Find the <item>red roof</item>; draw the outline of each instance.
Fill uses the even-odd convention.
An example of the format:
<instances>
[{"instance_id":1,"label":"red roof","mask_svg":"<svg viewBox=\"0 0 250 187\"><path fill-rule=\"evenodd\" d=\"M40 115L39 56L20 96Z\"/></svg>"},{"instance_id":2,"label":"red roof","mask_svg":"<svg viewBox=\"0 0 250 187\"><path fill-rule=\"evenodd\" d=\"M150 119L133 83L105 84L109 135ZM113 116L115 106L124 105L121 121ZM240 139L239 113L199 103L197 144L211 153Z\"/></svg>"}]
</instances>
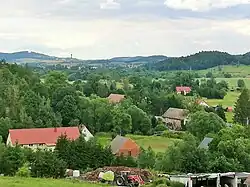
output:
<instances>
[{"instance_id":1,"label":"red roof","mask_svg":"<svg viewBox=\"0 0 250 187\"><path fill-rule=\"evenodd\" d=\"M118 103L122 101L125 97L125 95L117 94L110 94L108 98L110 103Z\"/></svg>"},{"instance_id":2,"label":"red roof","mask_svg":"<svg viewBox=\"0 0 250 187\"><path fill-rule=\"evenodd\" d=\"M191 92L191 87L185 87L179 86L181 87L176 87L176 91L179 92L184 92L188 93Z\"/></svg>"},{"instance_id":3,"label":"red roof","mask_svg":"<svg viewBox=\"0 0 250 187\"><path fill-rule=\"evenodd\" d=\"M13 129L9 130L9 132L12 144L14 145L16 142L21 145L37 144L56 145L57 140L61 135L65 135L66 134L68 139L74 140L78 138L79 138L80 134L78 127L60 127L56 128L43 128L23 129Z\"/></svg>"}]
</instances>

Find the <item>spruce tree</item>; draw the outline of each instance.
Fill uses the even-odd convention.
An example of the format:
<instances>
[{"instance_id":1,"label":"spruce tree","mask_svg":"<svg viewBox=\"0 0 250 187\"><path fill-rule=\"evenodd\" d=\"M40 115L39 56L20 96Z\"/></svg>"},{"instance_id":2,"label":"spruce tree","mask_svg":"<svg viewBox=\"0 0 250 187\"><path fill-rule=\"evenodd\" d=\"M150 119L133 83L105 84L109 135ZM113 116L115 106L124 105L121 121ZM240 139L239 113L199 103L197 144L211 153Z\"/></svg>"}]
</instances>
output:
<instances>
[{"instance_id":1,"label":"spruce tree","mask_svg":"<svg viewBox=\"0 0 250 187\"><path fill-rule=\"evenodd\" d=\"M237 123L244 125L249 124L248 121L249 119L250 121L250 105L249 107L250 102L249 99L250 99L249 95L249 91L248 89L244 89L238 99L235 106L234 115L234 122Z\"/></svg>"}]
</instances>

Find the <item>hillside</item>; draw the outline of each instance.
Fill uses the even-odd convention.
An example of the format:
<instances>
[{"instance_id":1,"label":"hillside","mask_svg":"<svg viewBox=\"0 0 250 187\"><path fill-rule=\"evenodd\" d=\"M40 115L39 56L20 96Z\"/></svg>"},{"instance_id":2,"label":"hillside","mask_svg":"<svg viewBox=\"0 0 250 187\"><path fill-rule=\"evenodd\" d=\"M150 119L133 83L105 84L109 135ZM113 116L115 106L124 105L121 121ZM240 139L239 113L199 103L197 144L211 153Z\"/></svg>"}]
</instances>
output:
<instances>
[{"instance_id":1,"label":"hillside","mask_svg":"<svg viewBox=\"0 0 250 187\"><path fill-rule=\"evenodd\" d=\"M234 65L239 64L250 65L250 57L249 53L247 53L243 55L232 55L228 53L216 51L204 51L188 56L184 57L180 57L168 58L162 61L158 62L153 65L150 65L150 68L161 71L170 70L188 70L190 69L195 70L199 70L211 68L222 65Z\"/></svg>"},{"instance_id":2,"label":"hillside","mask_svg":"<svg viewBox=\"0 0 250 187\"><path fill-rule=\"evenodd\" d=\"M112 58L111 57L110 62L115 63L147 63L163 61L163 60L167 59L167 57L162 55L156 55L152 56L148 56L146 57L144 56L128 57L118 57Z\"/></svg>"},{"instance_id":3,"label":"hillside","mask_svg":"<svg viewBox=\"0 0 250 187\"><path fill-rule=\"evenodd\" d=\"M0 59L3 59L7 61L7 62L20 63L20 64L23 63L62 63L71 61L76 62L80 61L78 59L62 58L47 55L40 53L29 51L19 51L21 52L7 53L1 53L0 51Z\"/></svg>"}]
</instances>

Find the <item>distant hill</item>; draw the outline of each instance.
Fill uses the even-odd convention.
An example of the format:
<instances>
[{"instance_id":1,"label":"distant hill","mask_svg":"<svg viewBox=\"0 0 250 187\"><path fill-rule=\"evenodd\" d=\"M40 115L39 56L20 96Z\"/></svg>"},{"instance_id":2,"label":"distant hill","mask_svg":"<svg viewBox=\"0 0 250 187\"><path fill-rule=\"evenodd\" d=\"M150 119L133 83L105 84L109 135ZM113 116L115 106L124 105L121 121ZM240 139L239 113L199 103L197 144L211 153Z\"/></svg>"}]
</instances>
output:
<instances>
[{"instance_id":1,"label":"distant hill","mask_svg":"<svg viewBox=\"0 0 250 187\"><path fill-rule=\"evenodd\" d=\"M119 57L111 58L109 61L113 63L146 63L157 62L162 61L168 58L168 57L161 55L155 55L153 56L143 56L127 57Z\"/></svg>"},{"instance_id":2,"label":"distant hill","mask_svg":"<svg viewBox=\"0 0 250 187\"><path fill-rule=\"evenodd\" d=\"M8 62L23 63L37 62L50 63L61 63L66 62L71 60L70 58L61 58L53 56L51 56L39 53L27 51L19 51L21 52L7 53L1 53L0 51L0 59L4 59ZM76 59L72 59L73 62L74 61L79 61Z\"/></svg>"},{"instance_id":3,"label":"distant hill","mask_svg":"<svg viewBox=\"0 0 250 187\"><path fill-rule=\"evenodd\" d=\"M50 60L54 60L57 58L55 57L54 57L46 55L40 53L25 51L20 51L22 52L8 53L0 53L0 59L5 59L7 61L14 61L19 59L30 58L35 59Z\"/></svg>"},{"instance_id":4,"label":"distant hill","mask_svg":"<svg viewBox=\"0 0 250 187\"><path fill-rule=\"evenodd\" d=\"M211 68L222 65L235 65L237 64L250 65L250 53L247 53L243 55L232 55L228 53L216 51L203 51L198 53L184 57L180 57L168 58L162 61L160 61L152 65L146 65L146 67L153 69L162 71L171 70L187 70L191 69L195 70L199 70Z\"/></svg>"},{"instance_id":5,"label":"distant hill","mask_svg":"<svg viewBox=\"0 0 250 187\"><path fill-rule=\"evenodd\" d=\"M4 59L8 62L23 63L47 63L51 64L52 63L67 63L71 62L76 64L80 63L93 64L117 64L115 65L124 64L131 64L135 63L140 64L144 64L148 63L155 62L155 63L166 59L168 57L162 55L148 56L124 57L117 57L109 59L105 59L87 60L81 60L73 58L74 59L68 58L63 58L52 56L47 55L39 53L26 51L19 51L21 52L7 53L0 53L0 59Z\"/></svg>"}]
</instances>

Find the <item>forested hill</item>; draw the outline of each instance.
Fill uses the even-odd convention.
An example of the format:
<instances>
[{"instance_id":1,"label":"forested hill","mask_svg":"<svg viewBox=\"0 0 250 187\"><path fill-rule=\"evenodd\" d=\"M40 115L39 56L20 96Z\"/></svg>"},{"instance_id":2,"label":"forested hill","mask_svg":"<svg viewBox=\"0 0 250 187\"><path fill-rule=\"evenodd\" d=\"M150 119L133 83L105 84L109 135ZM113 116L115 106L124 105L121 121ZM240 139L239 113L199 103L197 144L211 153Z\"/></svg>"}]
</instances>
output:
<instances>
[{"instance_id":1,"label":"forested hill","mask_svg":"<svg viewBox=\"0 0 250 187\"><path fill-rule=\"evenodd\" d=\"M243 55L232 55L228 53L216 51L204 51L188 56L184 57L180 57L168 58L162 61L158 62L154 64L146 64L147 68L163 71L166 70L190 70L188 69L198 70L210 68L221 65L228 65L241 64L250 65L250 53L247 53Z\"/></svg>"}]
</instances>

